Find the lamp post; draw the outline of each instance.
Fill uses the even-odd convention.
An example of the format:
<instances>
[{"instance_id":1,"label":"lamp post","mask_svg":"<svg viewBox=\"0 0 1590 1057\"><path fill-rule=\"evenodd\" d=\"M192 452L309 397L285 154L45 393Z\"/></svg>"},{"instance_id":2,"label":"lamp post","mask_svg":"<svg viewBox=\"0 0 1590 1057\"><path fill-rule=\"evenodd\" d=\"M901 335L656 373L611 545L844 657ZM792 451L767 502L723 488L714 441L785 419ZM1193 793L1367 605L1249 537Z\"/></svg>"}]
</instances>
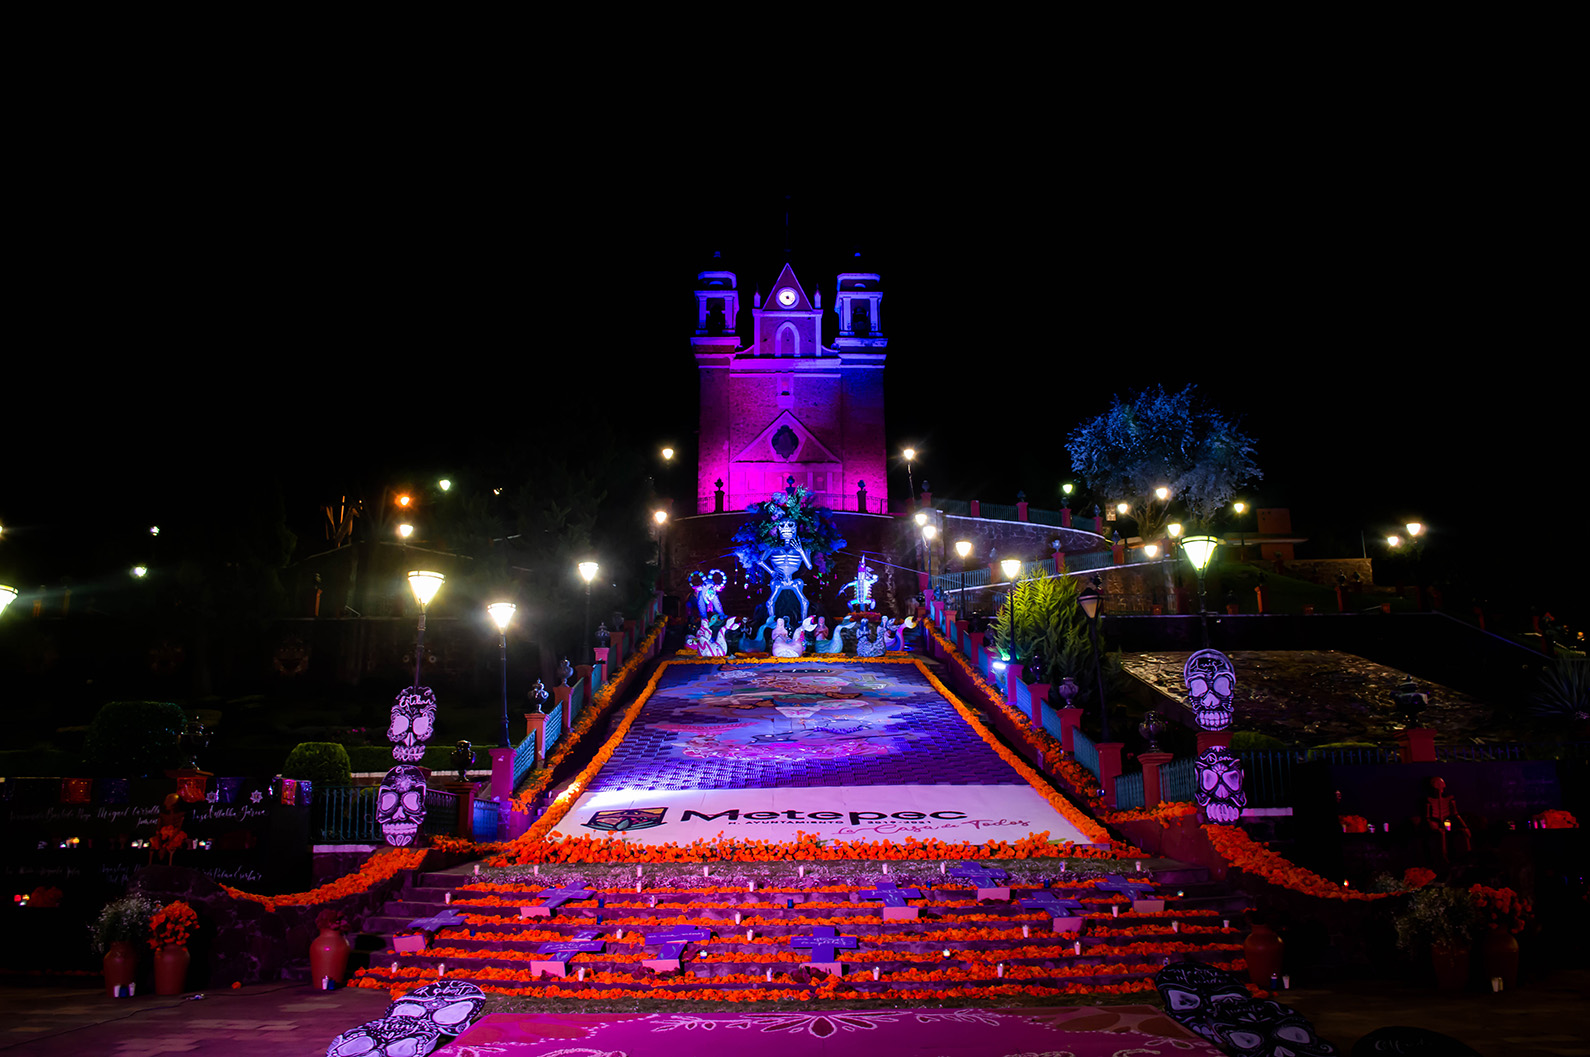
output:
<instances>
[{"instance_id":1,"label":"lamp post","mask_svg":"<svg viewBox=\"0 0 1590 1057\"><path fill-rule=\"evenodd\" d=\"M584 635L584 650L593 649L590 645L591 638L590 617L591 584L598 571L598 564L594 561L585 561L578 564L578 570L585 583L586 589L586 597ZM580 655L584 656L583 649ZM591 655L594 659L594 650Z\"/></svg>"},{"instance_id":2,"label":"lamp post","mask_svg":"<svg viewBox=\"0 0 1590 1057\"><path fill-rule=\"evenodd\" d=\"M1010 609L1011 636L1009 661L1013 663L1017 661L1016 613L1016 584L1022 570L1022 563L1020 559L1012 558L1006 558L1001 561L1001 570L1011 582L1008 604Z\"/></svg>"},{"instance_id":3,"label":"lamp post","mask_svg":"<svg viewBox=\"0 0 1590 1057\"><path fill-rule=\"evenodd\" d=\"M1217 546L1222 542L1216 537L1208 535L1186 537L1180 547L1194 568L1198 579L1200 615L1204 648L1209 648L1209 640L1205 599L1205 578L1207 569Z\"/></svg>"},{"instance_id":4,"label":"lamp post","mask_svg":"<svg viewBox=\"0 0 1590 1057\"><path fill-rule=\"evenodd\" d=\"M1097 630L1097 618L1101 610L1104 596L1096 576L1090 580L1091 587L1079 596L1078 602L1088 620L1099 700L1102 742L1110 742L1108 712L1103 681Z\"/></svg>"},{"instance_id":5,"label":"lamp post","mask_svg":"<svg viewBox=\"0 0 1590 1057\"><path fill-rule=\"evenodd\" d=\"M1239 532L1239 560L1245 561L1245 536L1242 525L1242 518L1246 511L1248 505L1242 501L1237 501L1232 504L1232 508L1237 518L1237 525Z\"/></svg>"},{"instance_id":6,"label":"lamp post","mask_svg":"<svg viewBox=\"0 0 1590 1057\"><path fill-rule=\"evenodd\" d=\"M500 632L500 653L502 677L502 709L500 739L500 747L507 748L511 747L511 743L508 712L507 683L508 683L506 645L506 630L513 617L516 607L512 602L497 602L487 605L488 615Z\"/></svg>"},{"instance_id":7,"label":"lamp post","mask_svg":"<svg viewBox=\"0 0 1590 1057\"><path fill-rule=\"evenodd\" d=\"M966 540L960 540L955 545L955 549L960 561L960 590L957 608L963 616L970 611L966 608L965 577L966 560L970 556L973 546L971 542Z\"/></svg>"},{"instance_id":8,"label":"lamp post","mask_svg":"<svg viewBox=\"0 0 1590 1057\"><path fill-rule=\"evenodd\" d=\"M908 447L902 452L907 463L908 481L909 505L915 505L915 501L914 482L912 470L912 464L916 453L913 448Z\"/></svg>"},{"instance_id":9,"label":"lamp post","mask_svg":"<svg viewBox=\"0 0 1590 1057\"><path fill-rule=\"evenodd\" d=\"M926 554L926 563L929 583L930 587L932 583L932 544L936 536L936 526L930 523L922 526L922 533L924 540L924 547Z\"/></svg>"},{"instance_id":10,"label":"lamp post","mask_svg":"<svg viewBox=\"0 0 1590 1057\"><path fill-rule=\"evenodd\" d=\"M666 509L659 509L653 512L653 517L658 529L658 537L659 579L666 589L666 564L665 536L668 513Z\"/></svg>"},{"instance_id":11,"label":"lamp post","mask_svg":"<svg viewBox=\"0 0 1590 1057\"><path fill-rule=\"evenodd\" d=\"M423 652L423 639L426 623L426 610L429 603L434 597L445 580L445 576L438 572L423 570L414 570L407 574L408 582L421 610L418 620L415 665L414 687L420 687L421 667Z\"/></svg>"}]
</instances>

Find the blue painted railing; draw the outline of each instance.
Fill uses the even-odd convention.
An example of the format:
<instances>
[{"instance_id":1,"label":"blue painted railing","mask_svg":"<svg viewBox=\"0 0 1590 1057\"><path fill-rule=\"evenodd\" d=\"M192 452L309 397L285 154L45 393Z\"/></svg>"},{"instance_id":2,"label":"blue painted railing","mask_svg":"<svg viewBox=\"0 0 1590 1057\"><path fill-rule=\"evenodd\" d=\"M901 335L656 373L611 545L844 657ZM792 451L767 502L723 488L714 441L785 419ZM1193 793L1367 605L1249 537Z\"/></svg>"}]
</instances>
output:
<instances>
[{"instance_id":1,"label":"blue painted railing","mask_svg":"<svg viewBox=\"0 0 1590 1057\"><path fill-rule=\"evenodd\" d=\"M1178 802L1192 802L1197 785L1196 760L1190 756L1179 760L1175 760L1161 767L1159 772L1161 796L1162 800Z\"/></svg>"},{"instance_id":2,"label":"blue painted railing","mask_svg":"<svg viewBox=\"0 0 1590 1057\"><path fill-rule=\"evenodd\" d=\"M1100 769L1097 750L1093 741L1078 727L1073 733L1073 755L1078 763L1093 774L1096 779L1100 776Z\"/></svg>"},{"instance_id":3,"label":"blue painted railing","mask_svg":"<svg viewBox=\"0 0 1590 1057\"><path fill-rule=\"evenodd\" d=\"M563 719L563 705L560 703L553 706L549 711L545 722L543 738L543 755L550 754L552 749L564 732Z\"/></svg>"},{"instance_id":4,"label":"blue painted railing","mask_svg":"<svg viewBox=\"0 0 1590 1057\"><path fill-rule=\"evenodd\" d=\"M535 749L534 738L528 736L515 747L512 784L516 790L524 777L532 771L537 764Z\"/></svg>"},{"instance_id":5,"label":"blue painted railing","mask_svg":"<svg viewBox=\"0 0 1590 1057\"><path fill-rule=\"evenodd\" d=\"M1116 810L1122 810L1144 807L1145 802L1144 779L1141 771L1118 775L1115 780L1115 794Z\"/></svg>"},{"instance_id":6,"label":"blue painted railing","mask_svg":"<svg viewBox=\"0 0 1590 1057\"><path fill-rule=\"evenodd\" d=\"M494 801L476 799L473 805L473 816L472 820L474 840L478 842L489 842L497 839L500 826L500 806Z\"/></svg>"},{"instance_id":7,"label":"blue painted railing","mask_svg":"<svg viewBox=\"0 0 1590 1057\"><path fill-rule=\"evenodd\" d=\"M425 801L426 815L421 827L421 832L427 836L447 836L454 835L458 820L458 797L451 792L427 785Z\"/></svg>"},{"instance_id":8,"label":"blue painted railing","mask_svg":"<svg viewBox=\"0 0 1590 1057\"><path fill-rule=\"evenodd\" d=\"M1030 718L1032 711L1032 699L1030 686L1022 679L1017 679L1014 685L1015 707L1021 712L1022 716Z\"/></svg>"},{"instance_id":9,"label":"blue painted railing","mask_svg":"<svg viewBox=\"0 0 1590 1057\"><path fill-rule=\"evenodd\" d=\"M317 817L316 840L328 843L368 843L382 839L377 819L378 787L322 786L315 790L313 807Z\"/></svg>"},{"instance_id":10,"label":"blue painted railing","mask_svg":"<svg viewBox=\"0 0 1590 1057\"><path fill-rule=\"evenodd\" d=\"M1044 730L1063 743L1063 729L1058 717L1058 712L1045 701L1040 703L1041 724Z\"/></svg>"}]
</instances>

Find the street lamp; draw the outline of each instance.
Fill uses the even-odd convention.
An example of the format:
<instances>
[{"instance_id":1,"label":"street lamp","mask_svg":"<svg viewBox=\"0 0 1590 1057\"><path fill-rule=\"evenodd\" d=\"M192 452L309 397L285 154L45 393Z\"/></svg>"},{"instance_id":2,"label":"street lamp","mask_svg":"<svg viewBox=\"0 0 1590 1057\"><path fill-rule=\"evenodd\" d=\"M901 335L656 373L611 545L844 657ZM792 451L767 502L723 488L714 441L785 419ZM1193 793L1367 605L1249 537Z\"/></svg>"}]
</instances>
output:
<instances>
[{"instance_id":1,"label":"street lamp","mask_svg":"<svg viewBox=\"0 0 1590 1057\"><path fill-rule=\"evenodd\" d=\"M966 560L970 555L974 545L968 540L960 540L955 545L956 552L960 559L960 589L958 609L963 615L970 611L966 607L965 575Z\"/></svg>"},{"instance_id":2,"label":"street lamp","mask_svg":"<svg viewBox=\"0 0 1590 1057\"><path fill-rule=\"evenodd\" d=\"M922 526L922 533L925 542L926 562L930 587L932 582L932 543L936 536L936 526L930 523Z\"/></svg>"},{"instance_id":3,"label":"street lamp","mask_svg":"<svg viewBox=\"0 0 1590 1057\"><path fill-rule=\"evenodd\" d=\"M0 584L0 612L3 612L6 607L18 597L18 592L15 588L8 585Z\"/></svg>"},{"instance_id":4,"label":"street lamp","mask_svg":"<svg viewBox=\"0 0 1590 1057\"><path fill-rule=\"evenodd\" d=\"M910 504L915 505L915 500L914 483L912 471L912 463L915 457L916 451L912 448L908 447L902 452L907 463L909 500Z\"/></svg>"},{"instance_id":5,"label":"street lamp","mask_svg":"<svg viewBox=\"0 0 1590 1057\"><path fill-rule=\"evenodd\" d=\"M401 539L406 540L410 538L414 530L413 525L406 523L402 523L397 526L397 533Z\"/></svg>"},{"instance_id":6,"label":"street lamp","mask_svg":"<svg viewBox=\"0 0 1590 1057\"><path fill-rule=\"evenodd\" d=\"M1203 631L1203 645L1206 650L1209 646L1207 618L1205 602L1205 577L1208 566L1217 547L1221 541L1216 537L1208 535L1186 537L1181 544L1182 550L1196 571L1199 587L1200 615Z\"/></svg>"},{"instance_id":7,"label":"street lamp","mask_svg":"<svg viewBox=\"0 0 1590 1057\"><path fill-rule=\"evenodd\" d=\"M1001 561L1001 568L1004 574L1011 582L1010 592L1008 601L1011 630L1010 653L1009 661L1013 663L1017 661L1016 628L1016 594L1015 587L1022 570L1022 563L1020 559L1012 558L1006 558Z\"/></svg>"},{"instance_id":8,"label":"street lamp","mask_svg":"<svg viewBox=\"0 0 1590 1057\"><path fill-rule=\"evenodd\" d=\"M499 631L502 680L502 709L500 739L500 747L507 748L511 747L511 742L509 725L507 688L508 678L506 647L506 630L510 623L516 609L515 604L507 602L497 602L487 605L488 615Z\"/></svg>"},{"instance_id":9,"label":"street lamp","mask_svg":"<svg viewBox=\"0 0 1590 1057\"><path fill-rule=\"evenodd\" d=\"M675 454L675 450L671 447L665 447L660 451L665 461L671 461Z\"/></svg>"},{"instance_id":10,"label":"street lamp","mask_svg":"<svg viewBox=\"0 0 1590 1057\"><path fill-rule=\"evenodd\" d=\"M1405 527L1410 537L1417 538L1422 532L1424 527L1421 522L1413 521L1406 523Z\"/></svg>"},{"instance_id":11,"label":"street lamp","mask_svg":"<svg viewBox=\"0 0 1590 1057\"><path fill-rule=\"evenodd\" d=\"M146 577L148 572L147 566L141 565L137 565L132 568L131 572L134 577L141 579Z\"/></svg>"},{"instance_id":12,"label":"street lamp","mask_svg":"<svg viewBox=\"0 0 1590 1057\"><path fill-rule=\"evenodd\" d=\"M1090 634L1099 700L1102 742L1110 742L1108 711L1106 703L1097 631L1097 619L1101 610L1104 597L1097 575L1090 580L1090 587L1079 596L1078 602L1089 623Z\"/></svg>"},{"instance_id":13,"label":"street lamp","mask_svg":"<svg viewBox=\"0 0 1590 1057\"><path fill-rule=\"evenodd\" d=\"M1386 537L1386 541L1389 547L1396 548L1400 546L1403 541L1400 536L1393 534Z\"/></svg>"},{"instance_id":14,"label":"street lamp","mask_svg":"<svg viewBox=\"0 0 1590 1057\"><path fill-rule=\"evenodd\" d=\"M666 586L665 569L665 561L666 557L665 542L666 523L668 519L668 513L666 509L659 509L653 512L653 517L658 529L658 552L659 578Z\"/></svg>"},{"instance_id":15,"label":"street lamp","mask_svg":"<svg viewBox=\"0 0 1590 1057\"><path fill-rule=\"evenodd\" d=\"M589 644L591 640L590 617L591 584L598 572L598 564L594 561L586 561L578 564L578 570L586 585L586 595L584 641L587 649L592 649ZM592 655L594 659L594 649Z\"/></svg>"},{"instance_id":16,"label":"street lamp","mask_svg":"<svg viewBox=\"0 0 1590 1057\"><path fill-rule=\"evenodd\" d=\"M421 570L414 570L407 574L409 585L421 609L417 626L417 639L415 659L415 675L413 685L417 689L420 685L421 662L423 654L423 639L426 623L426 608L445 581L445 576L440 572Z\"/></svg>"},{"instance_id":17,"label":"street lamp","mask_svg":"<svg viewBox=\"0 0 1590 1057\"><path fill-rule=\"evenodd\" d=\"M438 480L438 486L442 492L448 492L452 486L452 483L450 479L445 478Z\"/></svg>"}]
</instances>

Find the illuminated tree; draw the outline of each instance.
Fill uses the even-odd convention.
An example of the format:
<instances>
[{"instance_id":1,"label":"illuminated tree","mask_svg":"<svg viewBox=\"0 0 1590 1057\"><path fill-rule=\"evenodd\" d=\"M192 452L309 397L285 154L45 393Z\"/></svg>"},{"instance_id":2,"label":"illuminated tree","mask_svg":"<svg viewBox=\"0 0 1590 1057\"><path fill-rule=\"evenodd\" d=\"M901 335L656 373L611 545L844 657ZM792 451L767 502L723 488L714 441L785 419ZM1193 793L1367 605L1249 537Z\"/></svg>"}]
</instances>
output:
<instances>
[{"instance_id":1,"label":"illuminated tree","mask_svg":"<svg viewBox=\"0 0 1590 1057\"><path fill-rule=\"evenodd\" d=\"M1117 395L1108 411L1078 426L1066 440L1074 471L1086 477L1092 491L1112 503L1125 501L1143 539L1158 538L1173 508L1185 510L1195 521L1205 526L1239 489L1263 476L1253 458L1254 440L1240 430L1239 423L1200 400L1193 384L1169 394L1162 385L1146 389L1123 400ZM1155 497L1158 488L1168 489L1166 499Z\"/></svg>"}]
</instances>

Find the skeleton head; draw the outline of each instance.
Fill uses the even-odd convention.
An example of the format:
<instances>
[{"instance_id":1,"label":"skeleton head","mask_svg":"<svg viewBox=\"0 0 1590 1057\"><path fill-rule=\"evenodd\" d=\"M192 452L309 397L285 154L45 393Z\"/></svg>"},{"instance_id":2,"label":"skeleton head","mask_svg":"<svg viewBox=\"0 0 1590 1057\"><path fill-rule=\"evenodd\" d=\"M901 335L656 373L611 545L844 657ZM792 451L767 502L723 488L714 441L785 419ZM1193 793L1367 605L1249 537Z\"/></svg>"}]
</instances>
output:
<instances>
[{"instance_id":1,"label":"skeleton head","mask_svg":"<svg viewBox=\"0 0 1590 1057\"><path fill-rule=\"evenodd\" d=\"M1220 1004L1211 1023L1214 1033L1211 1040L1227 1053L1247 1057L1335 1057L1337 1050L1316 1034L1311 1024L1297 1011L1269 1000L1249 999Z\"/></svg>"},{"instance_id":2,"label":"skeleton head","mask_svg":"<svg viewBox=\"0 0 1590 1057\"><path fill-rule=\"evenodd\" d=\"M460 980L443 979L421 987L394 1001L383 1014L387 1018L415 1018L428 1021L436 1027L441 1034L452 1036L460 1034L482 1014L486 995L479 986Z\"/></svg>"},{"instance_id":3,"label":"skeleton head","mask_svg":"<svg viewBox=\"0 0 1590 1057\"><path fill-rule=\"evenodd\" d=\"M1234 710L1235 670L1229 659L1219 651L1206 649L1195 652L1189 658L1184 668L1184 677L1188 690L1188 702L1200 727L1209 731L1223 730L1230 724Z\"/></svg>"},{"instance_id":4,"label":"skeleton head","mask_svg":"<svg viewBox=\"0 0 1590 1057\"><path fill-rule=\"evenodd\" d=\"M426 1019L414 1017L398 1016L375 1020L345 1032L333 1040L327 1050L327 1057L422 1057L431 1053L438 1045L441 1033L435 1024Z\"/></svg>"},{"instance_id":5,"label":"skeleton head","mask_svg":"<svg viewBox=\"0 0 1590 1057\"><path fill-rule=\"evenodd\" d=\"M424 743L434 732L437 704L431 688L411 686L400 693L392 707L388 738L394 743L393 758L404 763L414 763L422 759L425 751Z\"/></svg>"},{"instance_id":6,"label":"skeleton head","mask_svg":"<svg viewBox=\"0 0 1590 1057\"><path fill-rule=\"evenodd\" d=\"M1155 985L1170 1016L1205 1037L1213 1037L1209 1021L1216 1015L1218 1005L1229 1002L1246 1001L1250 996L1242 980L1231 973L1192 960L1164 967L1154 978Z\"/></svg>"},{"instance_id":7,"label":"skeleton head","mask_svg":"<svg viewBox=\"0 0 1590 1057\"><path fill-rule=\"evenodd\" d=\"M405 846L413 843L426 814L425 802L427 789L425 772L421 768L411 765L400 765L391 769L384 778L378 793L377 816L387 843L394 846Z\"/></svg>"},{"instance_id":8,"label":"skeleton head","mask_svg":"<svg viewBox=\"0 0 1590 1057\"><path fill-rule=\"evenodd\" d=\"M1195 793L1195 799L1211 823L1229 824L1237 822L1247 801L1243 786L1244 775L1241 760L1224 747L1215 746L1198 757L1195 764L1198 777L1198 787Z\"/></svg>"},{"instance_id":9,"label":"skeleton head","mask_svg":"<svg viewBox=\"0 0 1590 1057\"><path fill-rule=\"evenodd\" d=\"M785 519L778 522L776 527L780 538L786 545L792 542L796 534L797 522L793 519Z\"/></svg>"}]
</instances>

